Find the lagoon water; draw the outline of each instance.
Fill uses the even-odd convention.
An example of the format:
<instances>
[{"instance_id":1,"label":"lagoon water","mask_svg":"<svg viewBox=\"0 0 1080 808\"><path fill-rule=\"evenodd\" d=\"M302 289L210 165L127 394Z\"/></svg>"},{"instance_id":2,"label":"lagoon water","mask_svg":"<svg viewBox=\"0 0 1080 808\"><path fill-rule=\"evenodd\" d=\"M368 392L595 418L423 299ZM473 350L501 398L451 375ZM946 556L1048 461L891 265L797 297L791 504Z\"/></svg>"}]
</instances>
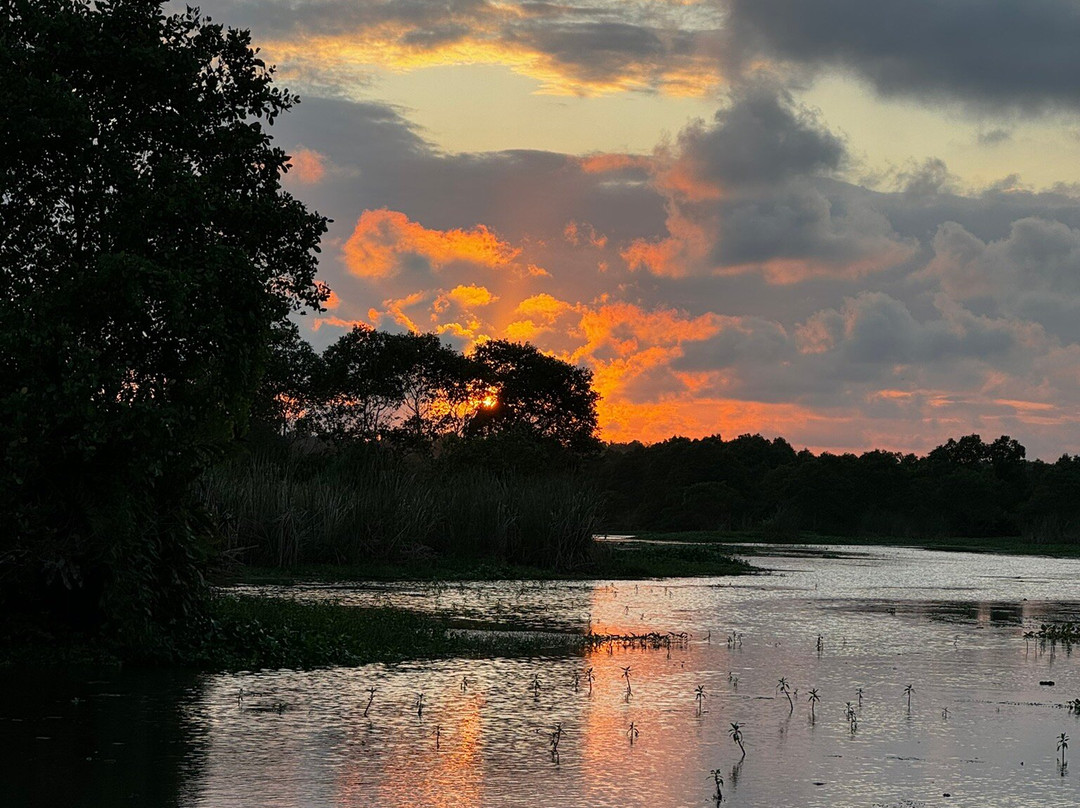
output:
<instances>
[{"instance_id":1,"label":"lagoon water","mask_svg":"<svg viewBox=\"0 0 1080 808\"><path fill-rule=\"evenodd\" d=\"M321 806L713 806L715 769L723 778L723 805L760 807L1069 806L1080 805L1080 760L1061 771L1056 740L1067 732L1080 756L1080 720L1064 704L1080 696L1080 659L1022 637L1044 621L1080 620L1080 561L883 548L799 548L759 546L751 562L772 572L752 577L626 582L411 584L308 587L278 594L362 603L385 602L531 630L610 633L685 632L686 640L658 650L617 645L544 658L452 659L353 668L192 676L136 675L2 684L15 698L0 703L0 739L6 746L3 780L18 804L232 806L307 808ZM741 723L745 758L729 736L732 721ZM795 708L776 690L780 677L789 683ZM557 760L550 754L550 735L562 727ZM821 696L810 719L809 689ZM848 701L858 717L854 729L846 716Z\"/></svg>"}]
</instances>

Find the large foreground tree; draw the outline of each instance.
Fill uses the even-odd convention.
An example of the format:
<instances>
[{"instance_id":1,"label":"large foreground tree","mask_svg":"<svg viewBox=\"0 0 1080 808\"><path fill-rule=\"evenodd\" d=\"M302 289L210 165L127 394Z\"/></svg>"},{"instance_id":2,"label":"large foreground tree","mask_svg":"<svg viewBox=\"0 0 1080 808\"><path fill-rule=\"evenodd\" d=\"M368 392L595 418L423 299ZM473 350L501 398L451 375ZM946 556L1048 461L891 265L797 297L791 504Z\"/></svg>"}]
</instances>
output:
<instances>
[{"instance_id":1,"label":"large foreground tree","mask_svg":"<svg viewBox=\"0 0 1080 808\"><path fill-rule=\"evenodd\" d=\"M317 245L326 222L280 189L288 156L272 144L265 127L298 100L276 86L245 32L223 29L193 11L165 16L157 0L0 0L0 347L0 515L0 608L27 602L110 625L134 641L190 608L199 580L200 525L188 498L191 484L226 443L242 428L267 359L272 328L295 309L318 306L327 293L314 279Z\"/></svg>"}]
</instances>

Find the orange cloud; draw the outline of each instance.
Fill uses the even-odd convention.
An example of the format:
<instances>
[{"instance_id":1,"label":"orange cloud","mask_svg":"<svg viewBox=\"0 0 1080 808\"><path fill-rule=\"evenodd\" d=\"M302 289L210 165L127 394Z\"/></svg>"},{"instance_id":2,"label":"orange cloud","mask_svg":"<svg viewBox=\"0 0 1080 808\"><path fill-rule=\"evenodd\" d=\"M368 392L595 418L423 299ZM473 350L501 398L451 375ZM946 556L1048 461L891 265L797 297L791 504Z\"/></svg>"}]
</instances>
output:
<instances>
[{"instance_id":1,"label":"orange cloud","mask_svg":"<svg viewBox=\"0 0 1080 808\"><path fill-rule=\"evenodd\" d=\"M659 241L634 240L620 255L631 270L644 269L657 275L675 278L686 277L702 264L713 242L702 226L673 211L667 221L668 237Z\"/></svg>"},{"instance_id":2,"label":"orange cloud","mask_svg":"<svg viewBox=\"0 0 1080 808\"><path fill-rule=\"evenodd\" d=\"M588 244L599 249L604 249L607 244L607 237L598 233L592 225L587 223L579 224L574 221L569 221L565 227L563 235L566 240L575 246L579 246L583 244Z\"/></svg>"},{"instance_id":3,"label":"orange cloud","mask_svg":"<svg viewBox=\"0 0 1080 808\"><path fill-rule=\"evenodd\" d=\"M539 318L549 322L564 313L574 308L571 304L557 299L546 292L527 298L519 303L515 310L519 314L529 318Z\"/></svg>"},{"instance_id":4,"label":"orange cloud","mask_svg":"<svg viewBox=\"0 0 1080 808\"><path fill-rule=\"evenodd\" d=\"M531 341L543 331L544 329L531 320L521 320L509 323L503 330L504 336L508 339L514 341Z\"/></svg>"},{"instance_id":5,"label":"orange cloud","mask_svg":"<svg viewBox=\"0 0 1080 808\"><path fill-rule=\"evenodd\" d=\"M312 323L312 331L319 331L323 326L340 327L338 328L350 329L357 326L364 327L370 327L370 324L362 320L354 320L332 316L330 317L314 317Z\"/></svg>"},{"instance_id":6,"label":"orange cloud","mask_svg":"<svg viewBox=\"0 0 1080 808\"><path fill-rule=\"evenodd\" d=\"M603 439L616 442L641 441L647 443L658 442L673 436L700 437L720 433L729 438L742 434L759 432L771 435L792 435L808 424L846 426L851 420L845 416L828 416L791 403L767 403L734 399L689 397L657 402L639 403L615 399L602 399L597 406Z\"/></svg>"},{"instance_id":7,"label":"orange cloud","mask_svg":"<svg viewBox=\"0 0 1080 808\"><path fill-rule=\"evenodd\" d=\"M400 299L391 299L383 301L385 311L381 313L389 316L400 325L415 333L423 331L404 309L423 303L430 296L423 292L418 292Z\"/></svg>"},{"instance_id":8,"label":"orange cloud","mask_svg":"<svg viewBox=\"0 0 1080 808\"><path fill-rule=\"evenodd\" d=\"M283 81L296 76L322 75L338 80L361 67L407 72L438 66L499 65L538 81L543 94L585 96L600 96L629 91L659 92L678 97L701 97L712 93L722 81L718 61L705 50L685 47L692 32L679 30L674 20L660 28L651 26L651 32L665 44L657 53L642 53L601 51L597 60L565 58L564 48L552 44L551 38L531 36L531 26L518 30L515 26L520 10L508 4L483 4L474 14L443 17L442 24L457 22L464 33L456 37L432 37L401 20L388 20L336 34L263 41L263 47L280 66Z\"/></svg>"},{"instance_id":9,"label":"orange cloud","mask_svg":"<svg viewBox=\"0 0 1080 808\"><path fill-rule=\"evenodd\" d=\"M717 271L718 275L737 275L760 270L766 282L774 285L790 285L817 278L822 278L855 280L897 265L911 258L917 250L915 246L882 238L875 244L866 244L863 257L844 261L828 261L808 259L776 258L760 263L729 266Z\"/></svg>"},{"instance_id":10,"label":"orange cloud","mask_svg":"<svg viewBox=\"0 0 1080 808\"><path fill-rule=\"evenodd\" d=\"M649 170L653 164L652 158L642 155L636 155L612 153L596 153L579 158L579 167L586 173L593 174L623 172L630 170Z\"/></svg>"},{"instance_id":11,"label":"orange cloud","mask_svg":"<svg viewBox=\"0 0 1080 808\"><path fill-rule=\"evenodd\" d=\"M327 300L322 303L323 307L327 309L335 309L340 306L341 300L338 294L332 290L330 290Z\"/></svg>"},{"instance_id":12,"label":"orange cloud","mask_svg":"<svg viewBox=\"0 0 1080 808\"><path fill-rule=\"evenodd\" d=\"M306 184L316 184L323 179L325 172L324 161L325 157L316 151L299 146L290 157L291 168L287 175L297 181Z\"/></svg>"},{"instance_id":13,"label":"orange cloud","mask_svg":"<svg viewBox=\"0 0 1080 808\"><path fill-rule=\"evenodd\" d=\"M411 220L403 213L386 209L364 211L343 249L345 263L350 272L361 277L377 279L391 277L398 272L402 258L406 256L420 256L436 269L450 263L465 262L492 268L510 265L522 251L502 241L482 224L470 230L457 229L445 231L429 229Z\"/></svg>"},{"instance_id":14,"label":"orange cloud","mask_svg":"<svg viewBox=\"0 0 1080 808\"><path fill-rule=\"evenodd\" d=\"M659 309L647 311L633 304L619 302L602 305L596 309L584 311L579 327L587 342L574 355L578 357L589 355L604 347L614 348L617 354L624 356L637 351L641 342L650 345L675 345L683 342L704 340L717 334L732 319L709 313L695 317L688 317L674 309Z\"/></svg>"},{"instance_id":15,"label":"orange cloud","mask_svg":"<svg viewBox=\"0 0 1080 808\"><path fill-rule=\"evenodd\" d=\"M483 286L471 285L459 285L449 292L447 296L466 307L485 306L497 301L499 298L491 293L488 289Z\"/></svg>"}]
</instances>

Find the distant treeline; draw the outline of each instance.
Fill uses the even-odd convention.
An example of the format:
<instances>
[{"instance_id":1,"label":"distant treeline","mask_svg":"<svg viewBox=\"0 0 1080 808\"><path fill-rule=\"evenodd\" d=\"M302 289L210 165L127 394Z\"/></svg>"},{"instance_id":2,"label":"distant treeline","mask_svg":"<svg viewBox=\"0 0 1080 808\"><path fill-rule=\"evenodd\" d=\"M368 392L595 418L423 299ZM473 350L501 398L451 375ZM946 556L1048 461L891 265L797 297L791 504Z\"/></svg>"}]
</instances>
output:
<instances>
[{"instance_id":1,"label":"distant treeline","mask_svg":"<svg viewBox=\"0 0 1080 808\"><path fill-rule=\"evenodd\" d=\"M583 471L583 461L600 453L590 372L545 355L529 344L490 339L465 355L430 334L394 334L357 326L317 355L292 324L277 329L270 363L252 411L251 432L223 462L208 470L200 482L200 500L215 524L226 557L263 566L421 562L436 556L519 564L563 570L589 563L601 499Z\"/></svg>"},{"instance_id":2,"label":"distant treeline","mask_svg":"<svg viewBox=\"0 0 1080 808\"><path fill-rule=\"evenodd\" d=\"M717 436L694 440L676 437L650 446L634 443L609 445L595 465L595 477L606 499L604 524L608 530L759 530L779 536L808 531L820 534L901 537L937 537L1022 536L1033 542L1080 541L1080 456L1063 455L1057 462L1028 461L1025 448L1007 435L988 443L975 434L947 441L924 456L873 450L860 455L798 452L783 438L770 440L758 435L743 435L729 441Z\"/></svg>"}]
</instances>

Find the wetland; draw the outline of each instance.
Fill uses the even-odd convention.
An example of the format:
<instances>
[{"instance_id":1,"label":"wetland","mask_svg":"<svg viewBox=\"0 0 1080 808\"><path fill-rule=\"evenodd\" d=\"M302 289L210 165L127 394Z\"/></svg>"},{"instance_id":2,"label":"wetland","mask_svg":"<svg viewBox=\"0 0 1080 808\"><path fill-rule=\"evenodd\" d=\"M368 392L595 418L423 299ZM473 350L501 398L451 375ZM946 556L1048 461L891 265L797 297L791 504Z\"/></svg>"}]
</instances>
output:
<instances>
[{"instance_id":1,"label":"wetland","mask_svg":"<svg viewBox=\"0 0 1080 808\"><path fill-rule=\"evenodd\" d=\"M715 806L716 774L722 779L723 806L1071 806L1080 802L1080 785L1056 746L1062 732L1073 738L1080 720L1067 704L1080 695L1080 675L1069 644L1039 641L1040 626L1080 620L1080 560L957 553L886 547L798 547L758 544L751 559L766 575L628 580L302 583L240 587L239 592L340 605L407 609L476 636L545 637L532 651L503 652L495 641L486 653L306 670L279 669L207 674L149 671L3 673L4 689L20 695L0 708L0 738L6 747L4 779L17 804L232 806L592 805ZM663 641L580 641L587 635L668 638ZM737 722L745 756L731 737Z\"/></svg>"}]
</instances>

